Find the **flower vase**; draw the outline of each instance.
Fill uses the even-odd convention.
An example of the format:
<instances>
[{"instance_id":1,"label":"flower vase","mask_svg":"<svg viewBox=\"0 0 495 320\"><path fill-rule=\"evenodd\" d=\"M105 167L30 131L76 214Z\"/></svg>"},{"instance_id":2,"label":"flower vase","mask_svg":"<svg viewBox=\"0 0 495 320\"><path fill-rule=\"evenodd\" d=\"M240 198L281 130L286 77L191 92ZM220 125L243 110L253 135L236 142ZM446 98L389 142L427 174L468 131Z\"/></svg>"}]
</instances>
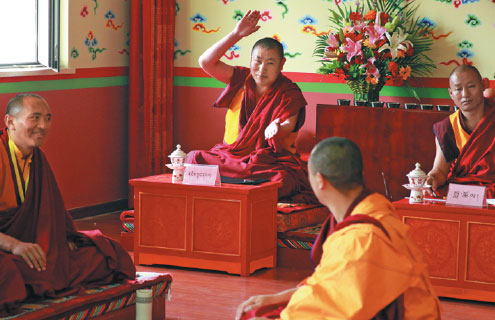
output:
<instances>
[{"instance_id":1,"label":"flower vase","mask_svg":"<svg viewBox=\"0 0 495 320\"><path fill-rule=\"evenodd\" d=\"M358 101L365 101L366 105L371 106L371 102L379 101L380 90L381 90L385 83L385 80L379 80L377 84L372 84L364 80L347 80L347 84L350 88L353 93L354 97L354 105L358 105L355 103Z\"/></svg>"}]
</instances>

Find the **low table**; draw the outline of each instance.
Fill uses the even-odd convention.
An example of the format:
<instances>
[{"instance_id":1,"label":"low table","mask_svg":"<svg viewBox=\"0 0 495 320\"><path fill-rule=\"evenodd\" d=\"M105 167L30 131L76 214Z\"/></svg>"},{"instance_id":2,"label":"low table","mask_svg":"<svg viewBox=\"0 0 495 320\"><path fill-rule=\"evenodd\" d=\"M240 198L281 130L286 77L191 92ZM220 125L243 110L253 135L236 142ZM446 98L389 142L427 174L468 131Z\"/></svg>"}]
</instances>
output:
<instances>
[{"instance_id":1,"label":"low table","mask_svg":"<svg viewBox=\"0 0 495 320\"><path fill-rule=\"evenodd\" d=\"M431 281L439 296L473 300L495 302L495 208L485 209L454 206L447 206L443 203L409 204L407 198L393 203L402 221L411 227L410 232L413 239L422 251L427 264Z\"/></svg>"},{"instance_id":2,"label":"low table","mask_svg":"<svg viewBox=\"0 0 495 320\"><path fill-rule=\"evenodd\" d=\"M269 182L258 185L245 185L223 184L219 186L201 186L173 183L171 174L160 175L130 180L130 184L134 187L135 205L135 215L134 260L135 264L160 264L217 270L247 276L257 269L276 266L276 213L278 182Z\"/></svg>"}]
</instances>

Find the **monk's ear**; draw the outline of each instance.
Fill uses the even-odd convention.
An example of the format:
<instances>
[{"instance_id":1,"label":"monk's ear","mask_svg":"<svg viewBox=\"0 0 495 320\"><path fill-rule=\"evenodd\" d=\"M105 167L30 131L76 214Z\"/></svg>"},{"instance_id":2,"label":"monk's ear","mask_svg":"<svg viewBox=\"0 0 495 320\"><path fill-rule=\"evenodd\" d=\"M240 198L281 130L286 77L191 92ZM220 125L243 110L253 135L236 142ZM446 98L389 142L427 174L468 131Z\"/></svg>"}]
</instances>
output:
<instances>
[{"instance_id":1,"label":"monk's ear","mask_svg":"<svg viewBox=\"0 0 495 320\"><path fill-rule=\"evenodd\" d=\"M9 114L6 114L4 118L4 122L6 127L10 130L12 131L14 129L13 126L14 128L13 121L13 116Z\"/></svg>"},{"instance_id":2,"label":"monk's ear","mask_svg":"<svg viewBox=\"0 0 495 320\"><path fill-rule=\"evenodd\" d=\"M284 58L286 57L282 58L280 66L280 70L282 71L285 63L286 62L286 58Z\"/></svg>"},{"instance_id":3,"label":"monk's ear","mask_svg":"<svg viewBox=\"0 0 495 320\"><path fill-rule=\"evenodd\" d=\"M452 93L452 90L449 86L448 91L450 96L453 101Z\"/></svg>"},{"instance_id":4,"label":"monk's ear","mask_svg":"<svg viewBox=\"0 0 495 320\"><path fill-rule=\"evenodd\" d=\"M324 190L326 187L328 183L328 182L324 176L319 172L317 172L315 176L316 185L319 190Z\"/></svg>"}]
</instances>

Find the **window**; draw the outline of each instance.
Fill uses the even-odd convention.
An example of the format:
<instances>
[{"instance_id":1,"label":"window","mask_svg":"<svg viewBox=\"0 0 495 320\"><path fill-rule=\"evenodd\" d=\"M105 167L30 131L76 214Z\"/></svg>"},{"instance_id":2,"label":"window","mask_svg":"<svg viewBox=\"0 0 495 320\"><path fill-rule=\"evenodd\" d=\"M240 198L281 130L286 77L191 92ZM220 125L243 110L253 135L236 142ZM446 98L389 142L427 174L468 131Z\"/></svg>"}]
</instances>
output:
<instances>
[{"instance_id":1,"label":"window","mask_svg":"<svg viewBox=\"0 0 495 320\"><path fill-rule=\"evenodd\" d=\"M49 68L58 71L59 65L59 0L11 0L9 1L0 1L0 41L3 50L0 51L0 68L7 68L11 69L24 68Z\"/></svg>"}]
</instances>

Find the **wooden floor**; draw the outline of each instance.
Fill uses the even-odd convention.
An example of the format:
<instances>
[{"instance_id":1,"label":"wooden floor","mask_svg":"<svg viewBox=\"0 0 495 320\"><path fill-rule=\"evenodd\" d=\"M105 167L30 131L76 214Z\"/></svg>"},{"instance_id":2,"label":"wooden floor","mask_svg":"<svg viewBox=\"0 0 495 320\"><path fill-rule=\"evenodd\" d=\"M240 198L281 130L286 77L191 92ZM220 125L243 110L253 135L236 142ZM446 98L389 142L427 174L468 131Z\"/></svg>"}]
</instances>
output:
<instances>
[{"instance_id":1,"label":"wooden floor","mask_svg":"<svg viewBox=\"0 0 495 320\"><path fill-rule=\"evenodd\" d=\"M172 292L172 300L167 303L167 319L173 320L180 319L233 319L237 305L252 295L273 293L293 287L311 272L283 268L259 270L249 277L242 277L219 272L164 266L153 266L137 266L138 271L168 272L173 275ZM442 308L442 318L457 320L465 319L474 320L495 319L495 304L442 298L441 302ZM120 241L121 226L119 218L120 211L78 220L76 222L80 230L95 229L100 229L107 235Z\"/></svg>"}]
</instances>

